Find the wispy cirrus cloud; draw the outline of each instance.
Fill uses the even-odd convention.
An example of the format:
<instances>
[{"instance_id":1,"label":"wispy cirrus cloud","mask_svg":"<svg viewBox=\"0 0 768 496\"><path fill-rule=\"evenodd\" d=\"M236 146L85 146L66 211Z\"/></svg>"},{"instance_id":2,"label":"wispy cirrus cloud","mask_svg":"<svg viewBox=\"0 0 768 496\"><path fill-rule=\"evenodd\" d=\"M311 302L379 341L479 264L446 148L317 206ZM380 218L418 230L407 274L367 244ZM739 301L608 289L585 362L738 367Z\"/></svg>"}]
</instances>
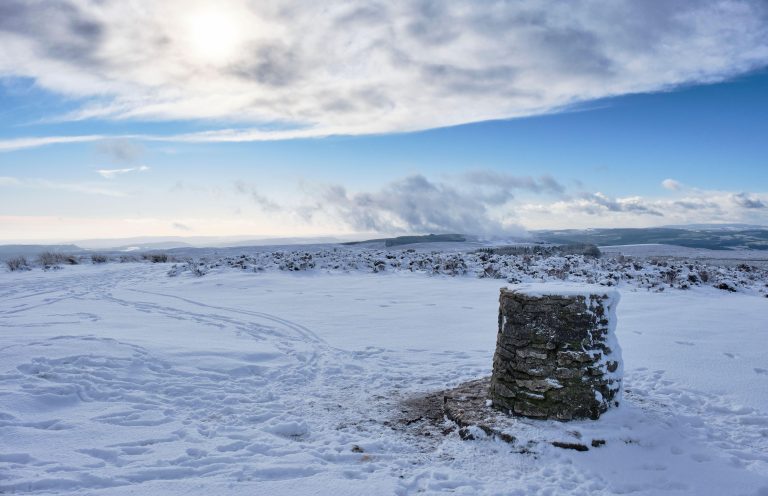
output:
<instances>
[{"instance_id":1,"label":"wispy cirrus cloud","mask_svg":"<svg viewBox=\"0 0 768 496\"><path fill-rule=\"evenodd\" d=\"M247 182L243 180L237 180L234 184L235 193L249 197L251 201L264 211L273 212L281 210L281 207L276 203L261 193L258 189L256 185Z\"/></svg>"},{"instance_id":2,"label":"wispy cirrus cloud","mask_svg":"<svg viewBox=\"0 0 768 496\"><path fill-rule=\"evenodd\" d=\"M132 164L138 162L144 154L145 150L144 146L136 140L124 139L112 139L104 141L98 144L96 148L98 152L112 162L123 164Z\"/></svg>"},{"instance_id":3,"label":"wispy cirrus cloud","mask_svg":"<svg viewBox=\"0 0 768 496\"><path fill-rule=\"evenodd\" d=\"M100 185L89 183L58 182L39 178L26 178L0 177L0 187L22 188L27 189L50 190L54 190L85 194L88 195L97 195L111 197L124 197L128 196L125 192L114 189L104 187Z\"/></svg>"},{"instance_id":4,"label":"wispy cirrus cloud","mask_svg":"<svg viewBox=\"0 0 768 496\"><path fill-rule=\"evenodd\" d=\"M42 88L83 102L63 120L111 119L216 121L220 130L137 138L175 141L250 141L411 131L492 119L501 119L555 112L581 102L630 93L660 91L682 85L719 81L768 64L768 5L762 0L681 0L676 2L619 0L596 5L590 2L502 2L482 5L468 0L371 2L361 0L321 3L298 0L280 2L214 1L6 0L0 6L0 74L32 78ZM0 152L53 144L104 140L103 135L12 138L0 141Z\"/></svg>"},{"instance_id":5,"label":"wispy cirrus cloud","mask_svg":"<svg viewBox=\"0 0 768 496\"><path fill-rule=\"evenodd\" d=\"M123 168L115 169L97 169L95 172L107 179L111 179L117 176L126 174L134 172L142 172L150 170L150 167L143 165L136 167Z\"/></svg>"},{"instance_id":6,"label":"wispy cirrus cloud","mask_svg":"<svg viewBox=\"0 0 768 496\"><path fill-rule=\"evenodd\" d=\"M109 139L109 136L99 135L82 135L78 136L59 136L31 137L4 139L0 139L0 152L14 151L51 145L62 144L81 143L94 142Z\"/></svg>"}]
</instances>

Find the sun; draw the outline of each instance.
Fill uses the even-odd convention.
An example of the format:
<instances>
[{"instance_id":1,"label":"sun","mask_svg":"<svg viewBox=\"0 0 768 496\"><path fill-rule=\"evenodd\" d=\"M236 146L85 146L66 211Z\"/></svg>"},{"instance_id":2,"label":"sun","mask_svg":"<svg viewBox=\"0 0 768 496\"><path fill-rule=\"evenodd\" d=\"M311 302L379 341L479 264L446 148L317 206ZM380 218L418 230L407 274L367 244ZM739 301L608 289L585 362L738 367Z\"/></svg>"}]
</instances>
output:
<instances>
[{"instance_id":1,"label":"sun","mask_svg":"<svg viewBox=\"0 0 768 496\"><path fill-rule=\"evenodd\" d=\"M202 62L216 64L225 64L233 59L240 51L245 40L244 20L242 15L236 10L220 5L213 4L197 6L191 9L187 15L183 17L182 37L191 58Z\"/></svg>"}]
</instances>

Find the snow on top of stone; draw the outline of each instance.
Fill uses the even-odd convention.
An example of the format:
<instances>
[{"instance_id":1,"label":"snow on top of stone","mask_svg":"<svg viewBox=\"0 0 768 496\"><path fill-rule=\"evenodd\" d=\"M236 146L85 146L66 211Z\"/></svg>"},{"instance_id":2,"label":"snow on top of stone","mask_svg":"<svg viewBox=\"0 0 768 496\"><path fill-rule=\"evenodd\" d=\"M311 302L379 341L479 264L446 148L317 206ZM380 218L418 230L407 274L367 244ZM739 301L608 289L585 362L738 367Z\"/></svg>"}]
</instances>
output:
<instances>
[{"instance_id":1,"label":"snow on top of stone","mask_svg":"<svg viewBox=\"0 0 768 496\"><path fill-rule=\"evenodd\" d=\"M572 296L576 296L605 295L611 300L619 300L619 292L614 289L609 289L604 286L579 283L570 283L548 282L546 283L526 283L508 286L501 289L508 291L515 292L538 297L551 295Z\"/></svg>"}]
</instances>

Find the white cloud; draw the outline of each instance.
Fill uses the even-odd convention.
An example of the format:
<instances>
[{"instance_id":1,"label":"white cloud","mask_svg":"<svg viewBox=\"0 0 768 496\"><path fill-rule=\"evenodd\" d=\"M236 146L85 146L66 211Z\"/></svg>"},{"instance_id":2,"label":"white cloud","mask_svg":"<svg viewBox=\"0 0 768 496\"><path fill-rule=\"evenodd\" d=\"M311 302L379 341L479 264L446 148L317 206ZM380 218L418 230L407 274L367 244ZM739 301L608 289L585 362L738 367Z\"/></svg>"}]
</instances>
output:
<instances>
[{"instance_id":1,"label":"white cloud","mask_svg":"<svg viewBox=\"0 0 768 496\"><path fill-rule=\"evenodd\" d=\"M147 166L143 165L141 166L128 168L114 169L101 169L95 170L98 174L107 179L113 178L117 176L133 172L142 172L151 169Z\"/></svg>"},{"instance_id":2,"label":"white cloud","mask_svg":"<svg viewBox=\"0 0 768 496\"><path fill-rule=\"evenodd\" d=\"M325 188L315 210L331 216L356 231L387 233L462 233L485 234L520 233L524 230L518 225L503 222L489 211L489 202L483 198L448 184L431 181L422 175L413 175L390 183L378 191L350 193L341 184Z\"/></svg>"},{"instance_id":3,"label":"white cloud","mask_svg":"<svg viewBox=\"0 0 768 496\"><path fill-rule=\"evenodd\" d=\"M18 179L10 177L0 177L0 186L5 186L19 188L67 191L71 192L112 197L124 197L129 196L124 192L88 183L66 183L56 182L44 179L35 178L29 179Z\"/></svg>"},{"instance_id":4,"label":"white cloud","mask_svg":"<svg viewBox=\"0 0 768 496\"><path fill-rule=\"evenodd\" d=\"M110 161L122 164L134 164L139 161L145 150L143 145L133 140L125 139L112 139L99 143L96 148L99 153L109 159Z\"/></svg>"},{"instance_id":5,"label":"white cloud","mask_svg":"<svg viewBox=\"0 0 768 496\"><path fill-rule=\"evenodd\" d=\"M724 223L744 223L768 225L768 193L739 193L691 188L671 198L667 197L660 198L636 196L612 197L599 193L583 193L578 196L548 203L521 202L514 207L528 228L642 227L675 224Z\"/></svg>"},{"instance_id":6,"label":"white cloud","mask_svg":"<svg viewBox=\"0 0 768 496\"><path fill-rule=\"evenodd\" d=\"M57 144L77 143L92 142L107 139L108 137L100 135L83 135L81 136L58 136L40 137L16 138L0 140L0 152L7 151L11 151L38 147ZM0 33L0 40L2 36Z\"/></svg>"},{"instance_id":7,"label":"white cloud","mask_svg":"<svg viewBox=\"0 0 768 496\"><path fill-rule=\"evenodd\" d=\"M4 176L0 176L0 186L16 186L21 184L21 183L17 178Z\"/></svg>"},{"instance_id":8,"label":"white cloud","mask_svg":"<svg viewBox=\"0 0 768 496\"><path fill-rule=\"evenodd\" d=\"M673 191L677 191L681 189L683 185L679 182L673 179L668 178L668 179L663 180L661 184L664 188Z\"/></svg>"},{"instance_id":9,"label":"white cloud","mask_svg":"<svg viewBox=\"0 0 768 496\"><path fill-rule=\"evenodd\" d=\"M257 187L242 180L237 180L234 184L234 189L236 193L247 196L262 210L266 212L274 212L279 211L281 207L267 197L260 193Z\"/></svg>"},{"instance_id":10,"label":"white cloud","mask_svg":"<svg viewBox=\"0 0 768 496\"><path fill-rule=\"evenodd\" d=\"M375 190L350 191L342 184L331 185L309 193L314 203L296 208L297 216L313 222L320 218L345 226L353 231L389 234L418 233L455 233L497 235L522 235L526 230L519 224L522 220L506 207L514 204L514 192L523 191L530 195L536 194L561 196L566 190L554 177L546 175L536 178L528 176L516 176L498 171L483 169L474 169L441 181L431 179L420 174L415 174L392 181Z\"/></svg>"},{"instance_id":11,"label":"white cloud","mask_svg":"<svg viewBox=\"0 0 768 496\"><path fill-rule=\"evenodd\" d=\"M582 101L631 93L665 90L680 85L721 80L768 64L768 5L762 0L715 0L579 2L547 2L533 1L480 3L469 1L315 2L296 0L272 2L185 0L149 1L62 0L58 2L6 0L0 6L0 73L33 78L40 87L86 101L64 119L107 119L213 120L233 123L232 129L156 139L199 141L246 141L318 136L410 131L477 121L533 115L555 111ZM100 140L103 135L28 138L0 141L0 151L48 144Z\"/></svg>"},{"instance_id":12,"label":"white cloud","mask_svg":"<svg viewBox=\"0 0 768 496\"><path fill-rule=\"evenodd\" d=\"M629 195L615 196L593 191L576 191L562 188L563 178L514 176L491 170L472 171L434 177L417 174L394 179L375 187L362 187L347 183L324 185L303 184L299 191L277 190L266 183L232 182L226 179L202 185L187 181L171 195L161 184L155 191L135 193L138 201L123 201L118 198L129 196L117 188L121 183L59 183L42 179L0 178L6 193L12 188L45 207L33 212L40 217L31 225L28 217L8 218L6 226L0 215L0 236L4 239L32 237L67 238L142 235L177 235L188 228L198 235L220 235L269 234L277 236L330 235L355 233L386 234L445 232L520 235L525 229L544 229L606 227L643 227L676 224L707 223L740 223L768 225L768 192L703 190L689 185L679 191L652 196ZM70 219L63 222L57 214L62 203L48 200L54 191L99 196L77 198L85 203L104 207L92 210L98 219ZM141 211L151 213L159 218L142 216ZM239 210L242 215L232 215L232 210ZM75 215L71 209L62 216Z\"/></svg>"},{"instance_id":13,"label":"white cloud","mask_svg":"<svg viewBox=\"0 0 768 496\"><path fill-rule=\"evenodd\" d=\"M757 197L758 196L751 195L745 192L742 192L737 194L732 195L732 199L737 206L742 208L749 209L768 209L768 203Z\"/></svg>"}]
</instances>

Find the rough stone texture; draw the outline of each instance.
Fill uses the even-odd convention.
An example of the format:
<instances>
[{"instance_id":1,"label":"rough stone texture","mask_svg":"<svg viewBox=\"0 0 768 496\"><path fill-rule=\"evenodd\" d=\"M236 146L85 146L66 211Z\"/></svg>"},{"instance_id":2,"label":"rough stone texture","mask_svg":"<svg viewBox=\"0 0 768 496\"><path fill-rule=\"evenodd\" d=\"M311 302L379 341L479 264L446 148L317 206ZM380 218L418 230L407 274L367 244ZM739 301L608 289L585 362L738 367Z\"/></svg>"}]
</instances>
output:
<instances>
[{"instance_id":1,"label":"rough stone texture","mask_svg":"<svg viewBox=\"0 0 768 496\"><path fill-rule=\"evenodd\" d=\"M613 332L618 294L595 288L586 291L554 294L503 288L500 295L499 328L489 395L494 407L513 414L532 418L566 420L585 418L596 419L611 406L618 406L621 388L621 355Z\"/></svg>"}]
</instances>

